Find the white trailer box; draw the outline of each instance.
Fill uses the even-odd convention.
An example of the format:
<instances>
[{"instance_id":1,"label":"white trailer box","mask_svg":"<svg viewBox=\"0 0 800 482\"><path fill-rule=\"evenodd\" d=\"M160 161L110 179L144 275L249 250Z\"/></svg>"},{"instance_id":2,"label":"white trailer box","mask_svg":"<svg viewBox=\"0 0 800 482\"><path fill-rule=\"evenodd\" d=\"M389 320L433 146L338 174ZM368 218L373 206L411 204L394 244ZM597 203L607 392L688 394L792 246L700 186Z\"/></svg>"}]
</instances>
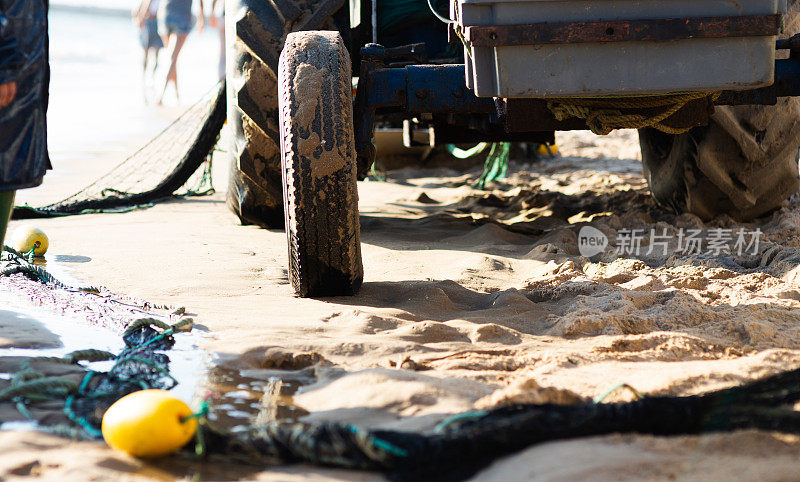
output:
<instances>
[{"instance_id":1,"label":"white trailer box","mask_svg":"<svg viewBox=\"0 0 800 482\"><path fill-rule=\"evenodd\" d=\"M745 90L769 85L773 82L776 36L780 28L782 0L452 0L451 9L465 42L467 85L481 97L535 98L645 95L694 91Z\"/></svg>"}]
</instances>

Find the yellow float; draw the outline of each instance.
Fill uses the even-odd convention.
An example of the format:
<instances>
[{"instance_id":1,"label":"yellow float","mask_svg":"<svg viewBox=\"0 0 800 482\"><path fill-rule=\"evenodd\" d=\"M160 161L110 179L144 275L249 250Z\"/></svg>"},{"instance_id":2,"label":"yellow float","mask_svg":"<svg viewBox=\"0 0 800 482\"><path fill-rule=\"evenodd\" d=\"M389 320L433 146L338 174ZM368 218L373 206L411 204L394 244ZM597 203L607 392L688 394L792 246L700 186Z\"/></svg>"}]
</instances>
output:
<instances>
[{"instance_id":1,"label":"yellow float","mask_svg":"<svg viewBox=\"0 0 800 482\"><path fill-rule=\"evenodd\" d=\"M116 402L106 411L102 421L102 433L105 440L111 447L137 457L158 457L177 451L192 439L197 429L197 421L188 405L165 390L150 389L140 391L127 395Z\"/></svg>"},{"instance_id":2,"label":"yellow float","mask_svg":"<svg viewBox=\"0 0 800 482\"><path fill-rule=\"evenodd\" d=\"M28 225L23 225L16 229L9 240L8 245L21 253L26 254L34 249L34 256L42 256L47 252L49 245L49 240L47 236L41 229Z\"/></svg>"}]
</instances>

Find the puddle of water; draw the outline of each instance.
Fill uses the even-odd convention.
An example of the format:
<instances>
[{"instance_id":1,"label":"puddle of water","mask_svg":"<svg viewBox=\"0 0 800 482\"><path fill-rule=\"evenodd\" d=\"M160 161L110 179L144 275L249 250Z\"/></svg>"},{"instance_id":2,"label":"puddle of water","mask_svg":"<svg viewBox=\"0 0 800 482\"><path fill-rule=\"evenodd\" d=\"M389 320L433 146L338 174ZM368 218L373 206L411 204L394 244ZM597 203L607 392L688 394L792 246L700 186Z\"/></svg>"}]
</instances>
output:
<instances>
[{"instance_id":1,"label":"puddle of water","mask_svg":"<svg viewBox=\"0 0 800 482\"><path fill-rule=\"evenodd\" d=\"M10 421L1 423L0 424L0 430L9 431L32 431L36 430L37 426L36 422L32 421Z\"/></svg>"},{"instance_id":2,"label":"puddle of water","mask_svg":"<svg viewBox=\"0 0 800 482\"><path fill-rule=\"evenodd\" d=\"M54 255L54 261L58 263L85 263L89 262L93 259L87 256L73 255Z\"/></svg>"},{"instance_id":3,"label":"puddle of water","mask_svg":"<svg viewBox=\"0 0 800 482\"><path fill-rule=\"evenodd\" d=\"M0 356L61 356L78 349L92 348L109 351L113 353L119 352L125 346L120 335L107 328L93 325L78 319L74 319L39 308L25 304L9 293L0 292L0 305L3 309L37 321L42 324L45 328L60 338L62 346L51 348L22 348L16 347L0 348Z\"/></svg>"},{"instance_id":4,"label":"puddle of water","mask_svg":"<svg viewBox=\"0 0 800 482\"><path fill-rule=\"evenodd\" d=\"M59 281L67 285L76 287L86 285L80 281L72 275L73 270L66 266L58 263L83 263L91 261L91 258L85 256L54 254L56 255L47 255L34 257L33 264L44 268ZM54 261L49 264L48 261Z\"/></svg>"},{"instance_id":5,"label":"puddle of water","mask_svg":"<svg viewBox=\"0 0 800 482\"><path fill-rule=\"evenodd\" d=\"M211 367L203 384L209 398L209 418L217 427L234 432L246 430L253 424L275 421L292 422L310 413L293 403L293 395L303 386L312 383L313 379L304 373L274 370L263 370L243 371L221 366L214 366L211 359Z\"/></svg>"},{"instance_id":6,"label":"puddle of water","mask_svg":"<svg viewBox=\"0 0 800 482\"><path fill-rule=\"evenodd\" d=\"M171 391L175 396L189 403L193 400L201 380L205 378L207 370L208 357L207 353L197 347L203 335L198 332L174 334L175 344L172 349L166 352L170 359L170 370L174 378L179 382Z\"/></svg>"}]
</instances>

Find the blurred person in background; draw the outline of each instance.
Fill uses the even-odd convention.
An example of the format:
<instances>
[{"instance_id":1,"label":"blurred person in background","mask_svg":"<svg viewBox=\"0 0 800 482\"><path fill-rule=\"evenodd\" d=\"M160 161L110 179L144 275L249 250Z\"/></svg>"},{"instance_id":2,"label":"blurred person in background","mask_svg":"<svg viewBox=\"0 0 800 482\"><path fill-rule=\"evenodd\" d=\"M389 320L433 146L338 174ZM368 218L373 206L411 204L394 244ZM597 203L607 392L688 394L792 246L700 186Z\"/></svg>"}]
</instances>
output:
<instances>
[{"instance_id":1,"label":"blurred person in background","mask_svg":"<svg viewBox=\"0 0 800 482\"><path fill-rule=\"evenodd\" d=\"M179 101L177 73L177 62L181 51L188 35L194 27L195 21L192 11L193 0L161 0L160 7L158 11L158 29L162 38L167 45L170 57L170 65L159 101L161 105L170 81L174 86L176 97ZM200 14L197 20L198 31L202 33L205 22L203 0L199 0ZM143 5L148 12L154 0L144 0Z\"/></svg>"},{"instance_id":2,"label":"blurred person in background","mask_svg":"<svg viewBox=\"0 0 800 482\"><path fill-rule=\"evenodd\" d=\"M51 168L47 144L46 114L49 100L49 80L50 76L49 59L48 14L49 0L0 0L0 247L3 243L7 226L13 209L16 190L40 185L46 170Z\"/></svg>"},{"instance_id":3,"label":"blurred person in background","mask_svg":"<svg viewBox=\"0 0 800 482\"><path fill-rule=\"evenodd\" d=\"M158 32L157 13L160 0L142 0L138 8L134 13L134 20L137 24L139 28L139 41L143 51L143 69L142 76L146 103L151 97L148 92L158 66L158 53L164 46L163 41ZM152 67L150 80L147 79L147 69L151 55L152 52Z\"/></svg>"}]
</instances>

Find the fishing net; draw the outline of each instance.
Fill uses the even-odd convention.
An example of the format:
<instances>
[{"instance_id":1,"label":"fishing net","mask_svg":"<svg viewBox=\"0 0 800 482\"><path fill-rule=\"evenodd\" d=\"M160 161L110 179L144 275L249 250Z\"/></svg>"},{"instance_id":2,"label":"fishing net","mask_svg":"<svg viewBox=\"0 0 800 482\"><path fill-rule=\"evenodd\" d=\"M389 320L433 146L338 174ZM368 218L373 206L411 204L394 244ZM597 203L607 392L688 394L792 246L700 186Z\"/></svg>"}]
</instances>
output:
<instances>
[{"instance_id":1,"label":"fishing net","mask_svg":"<svg viewBox=\"0 0 800 482\"><path fill-rule=\"evenodd\" d=\"M679 397L653 397L625 403L587 403L572 405L513 405L489 411L462 414L440 424L434 433L426 434L379 430L364 430L352 425L329 423L316 425L274 422L256 427L245 433L225 434L208 431L206 444L209 452L223 453L249 463L280 464L301 462L348 468L383 471L393 480L463 480L495 459L541 442L614 433L634 433L660 435L694 434L713 431L727 431L748 428L800 433L800 414L789 406L800 399L800 370L791 370L740 386L695 396Z\"/></svg>"},{"instance_id":2,"label":"fishing net","mask_svg":"<svg viewBox=\"0 0 800 482\"><path fill-rule=\"evenodd\" d=\"M221 82L218 86L182 114L163 131L109 172L76 193L61 201L43 207L19 206L14 209L12 219L29 219L113 211L117 212L150 205L157 202L178 197L205 195L213 192L211 181L211 152L216 144L226 116L225 83Z\"/></svg>"}]
</instances>

